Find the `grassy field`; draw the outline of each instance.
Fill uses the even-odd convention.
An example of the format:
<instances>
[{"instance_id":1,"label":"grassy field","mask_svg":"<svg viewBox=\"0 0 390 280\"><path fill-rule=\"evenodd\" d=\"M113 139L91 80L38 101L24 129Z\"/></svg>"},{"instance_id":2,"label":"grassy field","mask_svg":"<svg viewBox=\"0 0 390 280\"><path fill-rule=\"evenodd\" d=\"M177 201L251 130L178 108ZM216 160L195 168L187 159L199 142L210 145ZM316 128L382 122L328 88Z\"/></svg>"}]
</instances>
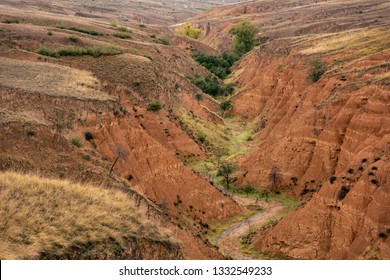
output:
<instances>
[{"instance_id":1,"label":"grassy field","mask_svg":"<svg viewBox=\"0 0 390 280\"><path fill-rule=\"evenodd\" d=\"M65 181L47 179L32 175L8 172L0 174L0 259L32 259L39 258L46 254L62 256L69 248L106 240L115 240L121 246L123 239L129 236L135 236L139 235L154 238L161 238L160 233L152 226L144 222L145 218L136 211L134 206L125 194L115 190L109 190L86 185L75 184ZM110 248L104 254L114 254L118 248Z\"/></svg>"},{"instance_id":2,"label":"grassy field","mask_svg":"<svg viewBox=\"0 0 390 280\"><path fill-rule=\"evenodd\" d=\"M48 63L37 63L26 61L21 61L12 59L2 58L0 61L0 84L7 86L24 90L31 92L37 92L44 93L48 95L58 96L75 97L83 99L106 100L112 100L113 98L100 90L100 82L88 72Z\"/></svg>"}]
</instances>

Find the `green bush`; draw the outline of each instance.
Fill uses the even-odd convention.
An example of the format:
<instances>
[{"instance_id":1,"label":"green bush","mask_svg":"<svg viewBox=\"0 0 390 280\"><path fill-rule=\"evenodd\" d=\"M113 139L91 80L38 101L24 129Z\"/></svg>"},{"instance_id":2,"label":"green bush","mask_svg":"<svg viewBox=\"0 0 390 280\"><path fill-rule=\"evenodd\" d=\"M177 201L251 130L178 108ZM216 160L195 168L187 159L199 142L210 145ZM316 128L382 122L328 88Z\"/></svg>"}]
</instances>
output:
<instances>
[{"instance_id":1,"label":"green bush","mask_svg":"<svg viewBox=\"0 0 390 280\"><path fill-rule=\"evenodd\" d=\"M70 141L71 143L72 144L77 147L79 148L82 147L82 143L80 138L77 136L73 137L72 137Z\"/></svg>"},{"instance_id":2,"label":"green bush","mask_svg":"<svg viewBox=\"0 0 390 280\"><path fill-rule=\"evenodd\" d=\"M190 80L193 84L204 92L210 95L215 97L224 94L225 92L224 88L220 85L217 79L212 77L212 76L203 77L196 73L195 77L189 78Z\"/></svg>"},{"instance_id":3,"label":"green bush","mask_svg":"<svg viewBox=\"0 0 390 280\"><path fill-rule=\"evenodd\" d=\"M162 109L163 105L158 101L154 101L150 103L149 102L148 109L150 111L160 111L158 110Z\"/></svg>"},{"instance_id":4,"label":"green bush","mask_svg":"<svg viewBox=\"0 0 390 280\"><path fill-rule=\"evenodd\" d=\"M169 45L170 44L169 39L165 36L163 36L158 39L158 43L165 45Z\"/></svg>"},{"instance_id":5,"label":"green bush","mask_svg":"<svg viewBox=\"0 0 390 280\"><path fill-rule=\"evenodd\" d=\"M127 32L116 32L112 35L115 37L123 39L127 39L131 38L130 34Z\"/></svg>"},{"instance_id":6,"label":"green bush","mask_svg":"<svg viewBox=\"0 0 390 280\"><path fill-rule=\"evenodd\" d=\"M12 18L14 19L5 19L1 22L7 24L11 24L15 23L16 24L20 23L18 19L16 18Z\"/></svg>"},{"instance_id":7,"label":"green bush","mask_svg":"<svg viewBox=\"0 0 390 280\"><path fill-rule=\"evenodd\" d=\"M247 21L242 21L242 22L235 24L230 28L229 33L235 36L233 40L233 51L237 54L241 56L246 53L252 50L253 48L256 44L256 35L258 34L259 30L255 25Z\"/></svg>"},{"instance_id":8,"label":"green bush","mask_svg":"<svg viewBox=\"0 0 390 280\"><path fill-rule=\"evenodd\" d=\"M226 52L219 56L212 56L208 55L203 52L197 52L192 55L192 56L196 61L204 67L206 68L212 73L218 77L222 79L224 79L231 73L230 68L240 57L236 54L230 54Z\"/></svg>"},{"instance_id":9,"label":"green bush","mask_svg":"<svg viewBox=\"0 0 390 280\"><path fill-rule=\"evenodd\" d=\"M322 76L325 72L327 67L326 68L326 64L319 59L318 58L311 61L311 67L310 72L308 76L308 79L313 82L317 82Z\"/></svg>"},{"instance_id":10,"label":"green bush","mask_svg":"<svg viewBox=\"0 0 390 280\"><path fill-rule=\"evenodd\" d=\"M94 46L96 47L91 47L85 48L73 46L65 47L58 49L52 49L42 46L36 51L38 54L57 58L64 56L82 56L87 55L95 57L103 56L116 55L123 53L122 49L116 46L108 46L100 47Z\"/></svg>"},{"instance_id":11,"label":"green bush","mask_svg":"<svg viewBox=\"0 0 390 280\"><path fill-rule=\"evenodd\" d=\"M139 87L141 85L141 81L138 79L136 79L132 81L132 85L136 87Z\"/></svg>"},{"instance_id":12,"label":"green bush","mask_svg":"<svg viewBox=\"0 0 390 280\"><path fill-rule=\"evenodd\" d=\"M75 44L79 42L81 40L76 36L73 35L69 37L70 42L74 43Z\"/></svg>"},{"instance_id":13,"label":"green bush","mask_svg":"<svg viewBox=\"0 0 390 280\"><path fill-rule=\"evenodd\" d=\"M206 135L204 133L200 132L198 135L197 139L198 137L198 139L202 144L205 143L206 139Z\"/></svg>"},{"instance_id":14,"label":"green bush","mask_svg":"<svg viewBox=\"0 0 390 280\"><path fill-rule=\"evenodd\" d=\"M200 93L196 93L195 97L197 101L199 101L203 99L203 95Z\"/></svg>"},{"instance_id":15,"label":"green bush","mask_svg":"<svg viewBox=\"0 0 390 280\"><path fill-rule=\"evenodd\" d=\"M127 27L121 26L122 27L118 27L118 31L121 32L132 32L130 31L129 31Z\"/></svg>"},{"instance_id":16,"label":"green bush","mask_svg":"<svg viewBox=\"0 0 390 280\"><path fill-rule=\"evenodd\" d=\"M221 110L225 112L226 111L232 108L232 102L229 100L225 100L227 101L223 101L220 105L221 106L219 106Z\"/></svg>"}]
</instances>

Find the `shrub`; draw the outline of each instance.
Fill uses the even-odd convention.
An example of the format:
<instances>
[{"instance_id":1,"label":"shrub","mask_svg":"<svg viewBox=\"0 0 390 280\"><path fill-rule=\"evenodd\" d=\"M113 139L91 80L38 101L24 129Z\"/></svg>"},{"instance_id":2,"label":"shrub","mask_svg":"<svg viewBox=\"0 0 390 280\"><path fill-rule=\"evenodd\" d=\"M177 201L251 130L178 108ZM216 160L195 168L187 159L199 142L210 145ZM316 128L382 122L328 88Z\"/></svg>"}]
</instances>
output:
<instances>
[{"instance_id":1,"label":"shrub","mask_svg":"<svg viewBox=\"0 0 390 280\"><path fill-rule=\"evenodd\" d=\"M103 34L95 30L91 30L82 28L81 27L73 26L67 26L66 24L62 24L58 26L57 27L61 29L65 29L74 31L87 34L94 36L99 36L103 35Z\"/></svg>"},{"instance_id":2,"label":"shrub","mask_svg":"<svg viewBox=\"0 0 390 280\"><path fill-rule=\"evenodd\" d=\"M63 56L82 56L87 55L95 57L121 54L123 51L120 47L108 45L103 47L99 46L85 48L73 46L70 46L58 49L51 49L42 45L36 52L39 54L43 55L57 58Z\"/></svg>"},{"instance_id":3,"label":"shrub","mask_svg":"<svg viewBox=\"0 0 390 280\"><path fill-rule=\"evenodd\" d=\"M91 159L89 155L83 155L83 159L87 161L90 161Z\"/></svg>"},{"instance_id":4,"label":"shrub","mask_svg":"<svg viewBox=\"0 0 390 280\"><path fill-rule=\"evenodd\" d=\"M229 100L225 101L224 101L219 105L221 106L219 106L221 110L225 112L226 111L232 108L232 102Z\"/></svg>"},{"instance_id":5,"label":"shrub","mask_svg":"<svg viewBox=\"0 0 390 280\"><path fill-rule=\"evenodd\" d=\"M219 83L217 79L212 77L212 76L203 77L196 73L195 77L189 78L190 80L193 84L204 92L210 95L215 97L223 94L224 93L224 89Z\"/></svg>"},{"instance_id":6,"label":"shrub","mask_svg":"<svg viewBox=\"0 0 390 280\"><path fill-rule=\"evenodd\" d=\"M310 72L308 76L308 79L313 82L317 82L322 76L325 73L326 69L326 64L319 59L318 58L311 61L311 67Z\"/></svg>"},{"instance_id":7,"label":"shrub","mask_svg":"<svg viewBox=\"0 0 390 280\"><path fill-rule=\"evenodd\" d=\"M165 36L163 36L158 39L158 43L165 45L169 45L170 44L169 39Z\"/></svg>"},{"instance_id":8,"label":"shrub","mask_svg":"<svg viewBox=\"0 0 390 280\"><path fill-rule=\"evenodd\" d=\"M126 32L117 32L113 34L113 36L119 38L123 39L127 39L131 38L130 34Z\"/></svg>"},{"instance_id":9,"label":"shrub","mask_svg":"<svg viewBox=\"0 0 390 280\"><path fill-rule=\"evenodd\" d=\"M198 139L202 144L205 143L206 139L206 135L204 133L200 132L198 135L197 139L198 137Z\"/></svg>"},{"instance_id":10,"label":"shrub","mask_svg":"<svg viewBox=\"0 0 390 280\"><path fill-rule=\"evenodd\" d=\"M197 101L198 100L199 101L203 99L203 95L200 93L196 93L195 97Z\"/></svg>"},{"instance_id":11,"label":"shrub","mask_svg":"<svg viewBox=\"0 0 390 280\"><path fill-rule=\"evenodd\" d=\"M70 42L71 42L75 44L79 42L79 38L76 36L73 35L69 37Z\"/></svg>"},{"instance_id":12,"label":"shrub","mask_svg":"<svg viewBox=\"0 0 390 280\"><path fill-rule=\"evenodd\" d=\"M16 24L20 23L18 19L16 18L12 18L14 19L5 19L1 22L3 23L8 24Z\"/></svg>"},{"instance_id":13,"label":"shrub","mask_svg":"<svg viewBox=\"0 0 390 280\"><path fill-rule=\"evenodd\" d=\"M336 181L337 177L335 176L331 176L330 179L330 184L332 184Z\"/></svg>"},{"instance_id":14,"label":"shrub","mask_svg":"<svg viewBox=\"0 0 390 280\"><path fill-rule=\"evenodd\" d=\"M344 186L343 185L338 194L338 198L339 200L343 200L346 196L350 190L348 187Z\"/></svg>"},{"instance_id":15,"label":"shrub","mask_svg":"<svg viewBox=\"0 0 390 280\"><path fill-rule=\"evenodd\" d=\"M233 51L241 56L246 53L252 50L256 43L256 35L258 34L259 30L256 26L251 23L247 21L244 21L239 23L235 24L230 28L229 33L235 36L233 40Z\"/></svg>"},{"instance_id":16,"label":"shrub","mask_svg":"<svg viewBox=\"0 0 390 280\"><path fill-rule=\"evenodd\" d=\"M354 173L354 169L352 168L350 168L346 171L350 174L353 174Z\"/></svg>"},{"instance_id":17,"label":"shrub","mask_svg":"<svg viewBox=\"0 0 390 280\"><path fill-rule=\"evenodd\" d=\"M202 32L202 30L194 27L191 23L183 23L181 29L177 29L175 30L177 34L181 34L180 35L189 37L194 39L198 39L200 36Z\"/></svg>"},{"instance_id":18,"label":"shrub","mask_svg":"<svg viewBox=\"0 0 390 280\"><path fill-rule=\"evenodd\" d=\"M139 24L139 27L144 28L146 28L146 25L144 24Z\"/></svg>"},{"instance_id":19,"label":"shrub","mask_svg":"<svg viewBox=\"0 0 390 280\"><path fill-rule=\"evenodd\" d=\"M253 141L254 140L253 136L249 135L251 136L248 136L246 140L249 142L249 141Z\"/></svg>"},{"instance_id":20,"label":"shrub","mask_svg":"<svg viewBox=\"0 0 390 280\"><path fill-rule=\"evenodd\" d=\"M378 167L376 166L374 166L370 169L373 170L378 170Z\"/></svg>"},{"instance_id":21,"label":"shrub","mask_svg":"<svg viewBox=\"0 0 390 280\"><path fill-rule=\"evenodd\" d=\"M47 35L50 36L54 35L53 34L53 32L52 31L48 31Z\"/></svg>"},{"instance_id":22,"label":"shrub","mask_svg":"<svg viewBox=\"0 0 390 280\"><path fill-rule=\"evenodd\" d=\"M141 81L138 79L136 79L132 81L132 85L136 87L139 87L141 85Z\"/></svg>"},{"instance_id":23,"label":"shrub","mask_svg":"<svg viewBox=\"0 0 390 280\"><path fill-rule=\"evenodd\" d=\"M85 138L87 141L91 141L93 138L93 134L89 131L88 131L84 133Z\"/></svg>"},{"instance_id":24,"label":"shrub","mask_svg":"<svg viewBox=\"0 0 390 280\"><path fill-rule=\"evenodd\" d=\"M154 101L150 103L149 102L148 109L150 111L160 111L158 110L162 109L163 105L159 102L158 101Z\"/></svg>"},{"instance_id":25,"label":"shrub","mask_svg":"<svg viewBox=\"0 0 390 280\"><path fill-rule=\"evenodd\" d=\"M122 26L118 28L118 31L121 32L130 32L127 27L123 26Z\"/></svg>"},{"instance_id":26,"label":"shrub","mask_svg":"<svg viewBox=\"0 0 390 280\"><path fill-rule=\"evenodd\" d=\"M79 148L82 147L82 143L80 138L77 136L73 137L72 137L70 141L71 143L72 144L77 147Z\"/></svg>"},{"instance_id":27,"label":"shrub","mask_svg":"<svg viewBox=\"0 0 390 280\"><path fill-rule=\"evenodd\" d=\"M208 55L203 52L197 52L192 55L193 59L197 61L200 64L207 69L212 73L218 77L222 79L225 79L231 72L229 68L240 58L237 54L230 54L226 52L219 56L216 56Z\"/></svg>"}]
</instances>

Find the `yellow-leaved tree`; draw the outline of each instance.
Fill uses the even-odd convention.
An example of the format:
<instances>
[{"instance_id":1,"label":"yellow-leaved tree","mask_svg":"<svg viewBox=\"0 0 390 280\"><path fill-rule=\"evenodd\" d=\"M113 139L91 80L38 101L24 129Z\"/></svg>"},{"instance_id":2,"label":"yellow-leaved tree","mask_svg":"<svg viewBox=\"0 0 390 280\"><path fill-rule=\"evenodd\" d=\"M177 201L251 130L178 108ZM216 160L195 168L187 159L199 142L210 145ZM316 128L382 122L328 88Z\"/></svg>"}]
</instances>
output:
<instances>
[{"instance_id":1,"label":"yellow-leaved tree","mask_svg":"<svg viewBox=\"0 0 390 280\"><path fill-rule=\"evenodd\" d=\"M176 29L176 33L182 35L182 36L186 36L194 39L198 39L200 36L202 32L202 30L193 26L191 23L183 23L181 29Z\"/></svg>"}]
</instances>

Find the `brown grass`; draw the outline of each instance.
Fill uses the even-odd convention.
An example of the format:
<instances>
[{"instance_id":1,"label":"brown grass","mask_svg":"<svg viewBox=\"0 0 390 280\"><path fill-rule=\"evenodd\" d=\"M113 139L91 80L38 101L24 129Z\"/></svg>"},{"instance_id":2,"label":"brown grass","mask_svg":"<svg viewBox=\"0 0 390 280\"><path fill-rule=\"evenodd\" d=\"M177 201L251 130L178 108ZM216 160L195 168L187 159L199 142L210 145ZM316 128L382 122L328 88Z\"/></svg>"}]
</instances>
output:
<instances>
[{"instance_id":1,"label":"brown grass","mask_svg":"<svg viewBox=\"0 0 390 280\"><path fill-rule=\"evenodd\" d=\"M0 259L36 259L43 253L51 255L61 255L72 246L76 244L84 244L102 241L109 239L114 240L120 244L125 237L138 235L147 236L155 238L160 236L154 227L143 222L144 218L135 211L126 194L118 191L71 183L66 181L46 179L33 175L24 175L11 172L0 173Z\"/></svg>"},{"instance_id":2,"label":"brown grass","mask_svg":"<svg viewBox=\"0 0 390 280\"><path fill-rule=\"evenodd\" d=\"M5 58L1 58L0 63L0 83L7 86L17 88L31 92L37 92L55 96L62 96L75 97L83 99L111 100L114 98L100 90L100 84L97 78L93 77L90 72L74 69L69 67L46 63L42 63L26 61L22 61Z\"/></svg>"},{"instance_id":3,"label":"brown grass","mask_svg":"<svg viewBox=\"0 0 390 280\"><path fill-rule=\"evenodd\" d=\"M361 29L353 30L327 35L318 35L313 37L315 44L299 52L308 55L319 54L336 53L341 51L352 50L358 51L359 53L366 54L372 54L386 49L390 47L390 33L388 29L378 28L373 29ZM378 46L378 48L372 49L372 46Z\"/></svg>"}]
</instances>

